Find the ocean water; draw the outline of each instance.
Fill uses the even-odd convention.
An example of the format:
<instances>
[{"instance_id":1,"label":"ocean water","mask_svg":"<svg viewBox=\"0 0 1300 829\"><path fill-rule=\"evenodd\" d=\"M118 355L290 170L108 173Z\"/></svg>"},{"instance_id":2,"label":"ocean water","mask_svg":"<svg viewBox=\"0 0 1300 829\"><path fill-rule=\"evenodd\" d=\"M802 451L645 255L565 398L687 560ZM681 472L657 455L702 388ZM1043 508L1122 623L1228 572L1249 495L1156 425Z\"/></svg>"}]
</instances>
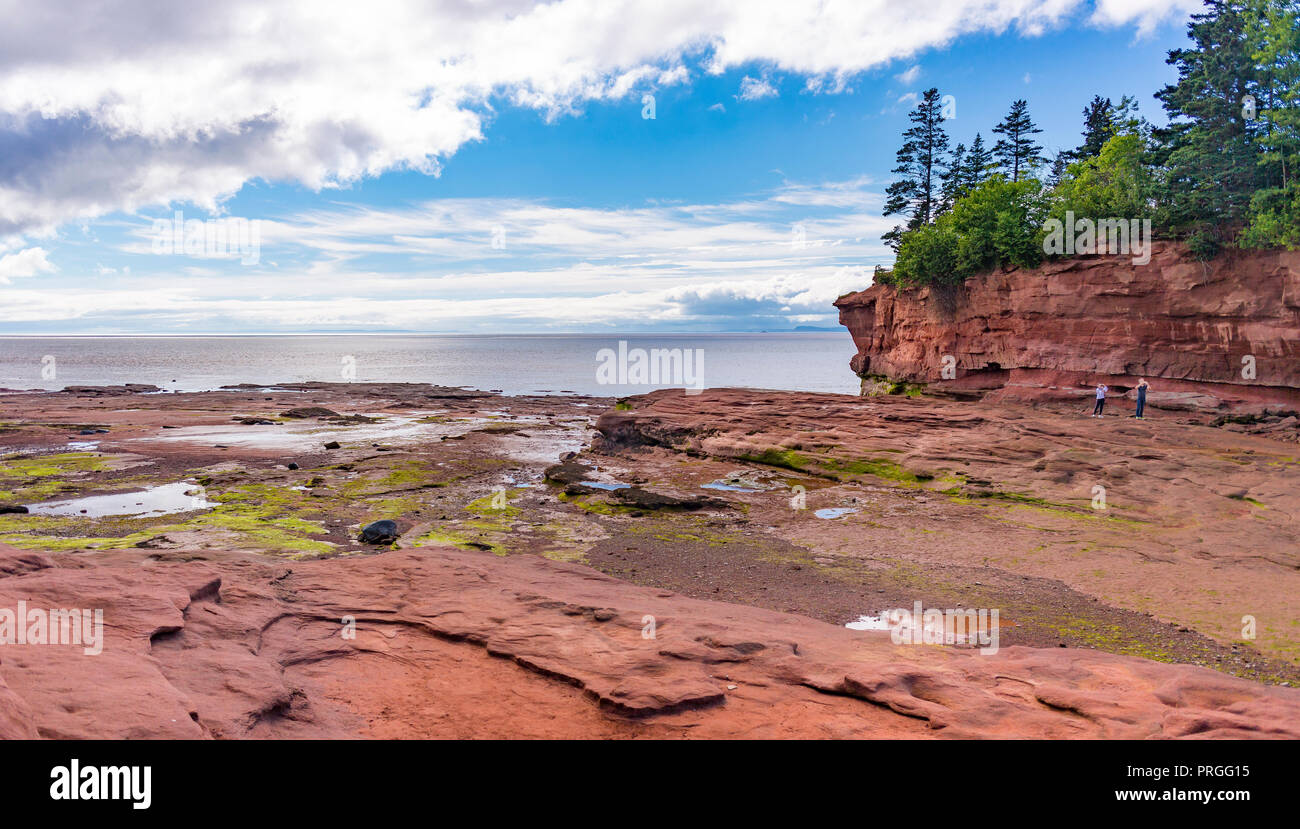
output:
<instances>
[{"instance_id":1,"label":"ocean water","mask_svg":"<svg viewBox=\"0 0 1300 829\"><path fill-rule=\"evenodd\" d=\"M847 332L603 335L360 335L92 337L0 337L0 388L58 390L70 385L152 384L166 390L199 391L237 383L330 382L419 382L499 391L511 395L568 392L601 396L622 396L670 386L732 386L856 394L860 383L847 366L855 348ZM638 349L676 349L684 373L652 383L623 383L618 370L635 371Z\"/></svg>"}]
</instances>

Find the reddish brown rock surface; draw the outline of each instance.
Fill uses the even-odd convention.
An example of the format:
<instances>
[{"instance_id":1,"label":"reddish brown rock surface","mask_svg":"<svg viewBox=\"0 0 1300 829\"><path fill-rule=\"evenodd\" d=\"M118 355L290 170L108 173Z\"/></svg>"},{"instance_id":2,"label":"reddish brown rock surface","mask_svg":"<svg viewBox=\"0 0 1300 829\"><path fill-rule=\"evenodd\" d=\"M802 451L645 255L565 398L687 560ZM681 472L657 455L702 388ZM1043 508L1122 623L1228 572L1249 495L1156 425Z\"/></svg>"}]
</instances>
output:
<instances>
[{"instance_id":1,"label":"reddish brown rock surface","mask_svg":"<svg viewBox=\"0 0 1300 829\"><path fill-rule=\"evenodd\" d=\"M677 455L755 462L837 483L828 490L808 488L808 508L857 504L858 512L842 521L806 521L781 498L754 496L748 503L751 522L774 527L810 550L836 550L849 560L897 566L936 574L950 567L985 567L1063 582L1075 590L1206 633L1221 642L1240 644L1243 615L1262 621L1256 644L1298 665L1296 597L1300 590L1300 467L1293 444L1159 416L1140 421L986 404L898 396L858 397L712 388L696 396L667 389L629 400L630 410L605 412L596 423L606 445L624 453L670 449ZM985 593L995 574L964 569L950 577L962 581L966 606L1008 607L1006 593ZM1050 623L1054 627L1108 628L1109 621L1070 622L1072 612Z\"/></svg>"},{"instance_id":2,"label":"reddish brown rock surface","mask_svg":"<svg viewBox=\"0 0 1300 829\"><path fill-rule=\"evenodd\" d=\"M928 288L902 290L880 285L839 298L835 304L859 351L850 364L856 373L929 384L938 389L994 390L994 399L1083 400L1097 382L1108 382L1114 392L1127 393L1144 376L1152 385L1148 405L1175 409L1300 409L1300 252L1260 252L1225 255L1209 263L1196 262L1174 243L1156 243L1150 263L1136 266L1129 257L1090 257L1050 262L1034 269L1015 269L972 278L949 296ZM954 357L955 377L943 378L944 355ZM1243 357L1254 359L1255 378L1243 377Z\"/></svg>"},{"instance_id":3,"label":"reddish brown rock surface","mask_svg":"<svg viewBox=\"0 0 1300 829\"><path fill-rule=\"evenodd\" d=\"M0 606L102 607L107 633L103 653L91 657L75 646L6 646L0 654L0 737L139 738L396 736L529 737L689 736L732 737L1300 737L1300 690L1266 687L1205 669L1076 650L1010 648L988 657L969 650L894 645L885 633L856 632L791 614L693 599L617 580L576 564L438 548L289 563L232 553L146 555L144 551L75 556L33 562L26 553L0 547L0 560L25 559L0 580ZM356 637L342 636L345 616L356 619Z\"/></svg>"},{"instance_id":4,"label":"reddish brown rock surface","mask_svg":"<svg viewBox=\"0 0 1300 829\"><path fill-rule=\"evenodd\" d=\"M25 393L0 396L0 499L35 510L1 516L0 607L102 608L108 636L99 656L75 646L0 645L0 735L16 737L514 737L1297 736L1297 630L1299 470L1294 445L1185 417L1100 421L1047 409L896 396L873 398L727 389L634 396L618 409L593 398L459 398L425 387L341 385L299 392L263 390L136 396ZM845 630L844 623L919 601L929 608L1000 608L1002 652L988 657L961 646L894 646L885 633ZM174 483L204 488L160 515L43 514L40 505L70 498L120 497ZM398 550L357 542L359 526L382 517L399 521ZM632 486L611 491L545 480L547 475ZM343 416L281 419L284 411L315 406ZM1089 508L1095 485L1106 486L1108 510ZM1245 613L1258 619L1257 636L1241 632ZM342 636L347 616L356 620L356 638ZM651 615L657 637L641 637ZM832 521L818 512L849 507ZM553 468L565 456L573 476Z\"/></svg>"}]
</instances>

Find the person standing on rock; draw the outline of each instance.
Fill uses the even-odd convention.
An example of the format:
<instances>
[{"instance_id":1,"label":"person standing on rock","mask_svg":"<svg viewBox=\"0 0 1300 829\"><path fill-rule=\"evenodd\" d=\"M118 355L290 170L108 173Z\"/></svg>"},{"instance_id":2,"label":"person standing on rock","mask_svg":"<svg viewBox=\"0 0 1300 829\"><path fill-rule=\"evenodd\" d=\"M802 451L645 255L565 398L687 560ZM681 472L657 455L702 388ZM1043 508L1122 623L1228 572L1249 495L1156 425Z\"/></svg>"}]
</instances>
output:
<instances>
[{"instance_id":1,"label":"person standing on rock","mask_svg":"<svg viewBox=\"0 0 1300 829\"><path fill-rule=\"evenodd\" d=\"M1149 385L1145 378L1140 378L1139 382L1136 388L1137 394L1136 412L1135 417L1139 419L1144 419L1144 410L1146 402L1146 398Z\"/></svg>"},{"instance_id":2,"label":"person standing on rock","mask_svg":"<svg viewBox=\"0 0 1300 829\"><path fill-rule=\"evenodd\" d=\"M1091 416L1096 417L1104 417L1103 412L1105 401L1105 397L1108 387L1103 383L1099 383L1096 388L1096 402Z\"/></svg>"}]
</instances>

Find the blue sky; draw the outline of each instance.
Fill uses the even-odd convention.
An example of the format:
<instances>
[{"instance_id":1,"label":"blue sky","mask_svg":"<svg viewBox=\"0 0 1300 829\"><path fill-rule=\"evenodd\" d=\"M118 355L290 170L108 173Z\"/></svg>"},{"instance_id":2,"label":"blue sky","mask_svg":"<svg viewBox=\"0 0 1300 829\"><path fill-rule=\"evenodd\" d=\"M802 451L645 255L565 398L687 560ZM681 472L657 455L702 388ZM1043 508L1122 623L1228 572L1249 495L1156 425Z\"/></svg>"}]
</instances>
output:
<instances>
[{"instance_id":1,"label":"blue sky","mask_svg":"<svg viewBox=\"0 0 1300 829\"><path fill-rule=\"evenodd\" d=\"M295 47L255 48L259 36L309 25L304 18L223 29L164 19L148 50L88 30L83 50L0 50L0 214L0 333L189 333L337 331L522 332L752 331L835 325L834 296L869 284L872 266L891 261L879 234L894 224L879 209L913 95L932 85L955 97L957 117L946 124L953 143L989 133L1014 98L1025 98L1050 150L1077 144L1083 105L1093 96L1136 95L1149 119L1164 120L1152 93L1174 77L1165 53L1184 44L1187 0L942 2L909 12L909 4L883 4L870 16L827 21L821 11L759 27L750 12L698 22L686 7L661 13L633 3L609 21L594 21L575 2L539 9L517 4L455 23L465 29L451 42L436 13L413 19L337 20L333 29L302 31ZM159 249L156 222L179 212L188 220L255 221L258 244L232 256L190 255ZM31 21L10 36L27 44L57 35L57 21ZM401 44L385 40L389 31L412 32ZM651 94L655 118L642 117Z\"/></svg>"}]
</instances>

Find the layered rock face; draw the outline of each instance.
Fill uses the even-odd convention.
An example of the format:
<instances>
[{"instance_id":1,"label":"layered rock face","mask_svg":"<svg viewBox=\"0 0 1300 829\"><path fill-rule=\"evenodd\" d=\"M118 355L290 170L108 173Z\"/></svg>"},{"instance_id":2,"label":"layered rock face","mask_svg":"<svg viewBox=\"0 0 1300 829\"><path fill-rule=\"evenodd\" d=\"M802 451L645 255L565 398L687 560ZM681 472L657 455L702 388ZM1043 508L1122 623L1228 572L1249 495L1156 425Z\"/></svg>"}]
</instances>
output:
<instances>
[{"instance_id":1,"label":"layered rock face","mask_svg":"<svg viewBox=\"0 0 1300 829\"><path fill-rule=\"evenodd\" d=\"M864 393L877 385L875 377L928 384L934 390L991 392L994 399L1083 401L1098 381L1131 398L1139 377L1152 383L1147 405L1171 409L1256 411L1300 409L1300 252L1231 253L1206 264L1196 261L1178 244L1156 242L1149 264L1134 264L1130 257L1094 256L1049 262L1035 269L1015 269L974 277L950 293L934 288L902 289L879 285L839 298L835 304L858 349L850 367L864 379Z\"/></svg>"}]
</instances>

